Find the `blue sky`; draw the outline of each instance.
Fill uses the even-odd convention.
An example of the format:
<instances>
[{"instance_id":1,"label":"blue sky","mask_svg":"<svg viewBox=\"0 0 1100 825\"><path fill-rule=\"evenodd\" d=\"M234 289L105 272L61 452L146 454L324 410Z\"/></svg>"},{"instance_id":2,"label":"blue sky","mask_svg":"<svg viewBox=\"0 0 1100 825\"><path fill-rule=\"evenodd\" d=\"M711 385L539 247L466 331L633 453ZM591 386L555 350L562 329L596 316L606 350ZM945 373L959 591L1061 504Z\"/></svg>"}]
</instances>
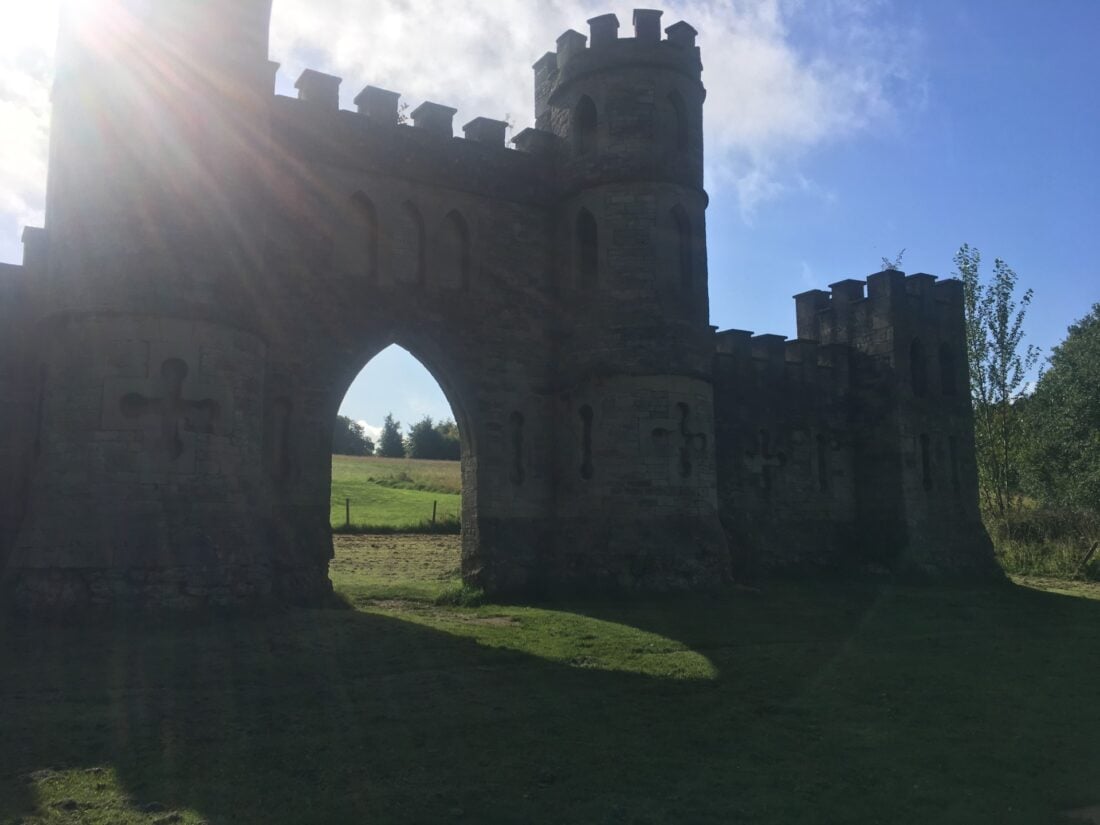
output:
<instances>
[{"instance_id":1,"label":"blue sky","mask_svg":"<svg viewBox=\"0 0 1100 825\"><path fill-rule=\"evenodd\" d=\"M864 277L905 248L903 269L951 276L953 254L963 241L979 248L991 269L993 257L1003 257L1036 292L1027 326L1029 340L1047 351L1063 337L1067 326L1100 299L1100 272L1092 257L1100 226L1100 64L1100 0L927 0L918 3L863 0L733 0L665 3L665 26L682 18L699 28L708 96L706 116L709 259L713 324L794 335L793 293L850 277ZM286 93L306 65L345 76L345 105L366 82L401 91L412 106L427 98L458 107L457 124L478 115L511 117L519 129L531 124L530 66L568 26L584 32L586 17L614 10L628 35L631 7L575 0L327 0L275 0L271 57L283 63L278 89ZM40 224L54 5L0 0L7 26L0 40L0 261L20 261L18 234L22 223ZM447 404L426 372L410 369L410 357L388 351L375 359L350 389L343 412L377 427L387 410L408 424L422 415L449 417Z\"/></svg>"}]
</instances>

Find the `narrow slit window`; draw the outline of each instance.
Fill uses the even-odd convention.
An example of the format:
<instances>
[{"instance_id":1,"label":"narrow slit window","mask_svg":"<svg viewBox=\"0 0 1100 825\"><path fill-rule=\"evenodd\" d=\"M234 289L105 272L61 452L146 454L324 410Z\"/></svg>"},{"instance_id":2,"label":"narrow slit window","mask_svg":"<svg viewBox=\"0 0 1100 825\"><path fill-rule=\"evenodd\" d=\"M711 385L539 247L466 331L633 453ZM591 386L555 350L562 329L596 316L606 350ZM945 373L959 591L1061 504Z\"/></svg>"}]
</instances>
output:
<instances>
[{"instance_id":1,"label":"narrow slit window","mask_svg":"<svg viewBox=\"0 0 1100 825\"><path fill-rule=\"evenodd\" d=\"M960 462L958 437L954 435L950 435L948 441L950 466L952 487L954 493L958 495L961 491L961 483Z\"/></svg>"},{"instance_id":2,"label":"narrow slit window","mask_svg":"<svg viewBox=\"0 0 1100 825\"><path fill-rule=\"evenodd\" d=\"M516 411L510 415L510 435L512 455L512 466L511 479L512 483L518 486L523 484L525 478L524 455L524 417L520 412Z\"/></svg>"},{"instance_id":3,"label":"narrow slit window","mask_svg":"<svg viewBox=\"0 0 1100 825\"><path fill-rule=\"evenodd\" d=\"M594 286L598 279L598 231L595 219L587 209L582 208L577 215L575 231L576 239L576 264L578 285L582 288L588 288Z\"/></svg>"},{"instance_id":4,"label":"narrow slit window","mask_svg":"<svg viewBox=\"0 0 1100 825\"><path fill-rule=\"evenodd\" d=\"M919 440L921 459L922 483L925 491L931 491L933 487L931 449L931 442L928 434L921 434Z\"/></svg>"},{"instance_id":5,"label":"narrow slit window","mask_svg":"<svg viewBox=\"0 0 1100 825\"><path fill-rule=\"evenodd\" d=\"M828 440L824 434L818 434L816 438L818 482L819 492L827 492L829 488L828 478L829 474L828 457Z\"/></svg>"},{"instance_id":6,"label":"narrow slit window","mask_svg":"<svg viewBox=\"0 0 1100 825\"><path fill-rule=\"evenodd\" d=\"M690 134L688 122L686 106L683 98L678 91L673 91L669 96L669 101L672 112L673 136L675 149L679 151L686 151L689 147L689 138Z\"/></svg>"},{"instance_id":7,"label":"narrow slit window","mask_svg":"<svg viewBox=\"0 0 1100 825\"><path fill-rule=\"evenodd\" d=\"M924 397L927 393L927 367L924 347L920 339L913 339L910 348L910 373L912 389L915 396Z\"/></svg>"},{"instance_id":8,"label":"narrow slit window","mask_svg":"<svg viewBox=\"0 0 1100 825\"><path fill-rule=\"evenodd\" d=\"M401 270L402 276L401 280L408 283L423 285L426 279L426 251L424 222L420 212L412 202L406 202L403 207L403 214L407 232L408 245L404 252Z\"/></svg>"},{"instance_id":9,"label":"narrow slit window","mask_svg":"<svg viewBox=\"0 0 1100 825\"><path fill-rule=\"evenodd\" d=\"M680 204L672 209L671 216L676 238L678 281L679 288L684 292L690 292L693 285L693 238L690 220L685 209Z\"/></svg>"},{"instance_id":10,"label":"narrow slit window","mask_svg":"<svg viewBox=\"0 0 1100 825\"><path fill-rule=\"evenodd\" d=\"M361 247L363 258L363 267L364 273L369 281L373 282L377 280L378 270L379 229L377 211L372 201L362 193L357 193L353 199L358 218L359 229L361 234Z\"/></svg>"},{"instance_id":11,"label":"narrow slit window","mask_svg":"<svg viewBox=\"0 0 1100 825\"><path fill-rule=\"evenodd\" d=\"M593 477L592 442L593 408L588 405L583 405L579 411L582 427L582 461L580 469L580 476L587 481Z\"/></svg>"},{"instance_id":12,"label":"narrow slit window","mask_svg":"<svg viewBox=\"0 0 1100 825\"><path fill-rule=\"evenodd\" d=\"M939 347L939 358L941 385L941 391L944 396L955 396L957 392L957 375L955 358L953 349L949 344L945 343Z\"/></svg>"},{"instance_id":13,"label":"narrow slit window","mask_svg":"<svg viewBox=\"0 0 1100 825\"><path fill-rule=\"evenodd\" d=\"M583 96L578 102L573 113L573 141L575 155L579 157L595 152L597 145L597 139L598 119L595 104L588 96Z\"/></svg>"},{"instance_id":14,"label":"narrow slit window","mask_svg":"<svg viewBox=\"0 0 1100 825\"><path fill-rule=\"evenodd\" d=\"M468 288L470 275L470 244L468 227L463 217L456 211L451 211L444 220L439 245L439 280L443 286L456 289Z\"/></svg>"}]
</instances>

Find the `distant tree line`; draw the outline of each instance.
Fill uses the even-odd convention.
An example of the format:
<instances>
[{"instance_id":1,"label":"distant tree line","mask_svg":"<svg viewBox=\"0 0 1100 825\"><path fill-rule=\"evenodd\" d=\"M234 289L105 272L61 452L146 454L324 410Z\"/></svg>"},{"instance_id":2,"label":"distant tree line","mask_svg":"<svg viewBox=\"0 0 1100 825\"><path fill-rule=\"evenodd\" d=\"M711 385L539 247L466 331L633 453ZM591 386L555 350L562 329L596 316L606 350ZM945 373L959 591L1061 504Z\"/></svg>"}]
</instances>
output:
<instances>
[{"instance_id":1,"label":"distant tree line","mask_svg":"<svg viewBox=\"0 0 1100 825\"><path fill-rule=\"evenodd\" d=\"M369 436L362 425L345 416L338 416L334 432L333 454L359 456L377 455L381 457L444 460L459 460L461 456L459 431L455 421L448 419L437 423L427 415L411 426L407 435L402 435L402 426L391 413L386 415L377 445Z\"/></svg>"}]
</instances>

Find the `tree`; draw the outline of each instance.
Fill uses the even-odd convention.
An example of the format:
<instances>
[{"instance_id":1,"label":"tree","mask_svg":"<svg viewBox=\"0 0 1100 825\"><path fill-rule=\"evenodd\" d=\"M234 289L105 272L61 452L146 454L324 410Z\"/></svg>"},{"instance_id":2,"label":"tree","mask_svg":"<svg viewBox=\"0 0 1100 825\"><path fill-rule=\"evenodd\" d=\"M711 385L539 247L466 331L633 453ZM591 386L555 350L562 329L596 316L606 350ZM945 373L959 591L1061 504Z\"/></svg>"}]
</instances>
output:
<instances>
[{"instance_id":1,"label":"tree","mask_svg":"<svg viewBox=\"0 0 1100 825\"><path fill-rule=\"evenodd\" d=\"M374 453L374 443L366 433L362 425L345 416L338 415L334 429L332 451L336 455L366 456Z\"/></svg>"},{"instance_id":2,"label":"tree","mask_svg":"<svg viewBox=\"0 0 1100 825\"><path fill-rule=\"evenodd\" d=\"M408 457L416 459L437 459L441 451L440 434L435 430L432 418L426 414L422 419L413 425L405 439L405 452Z\"/></svg>"},{"instance_id":3,"label":"tree","mask_svg":"<svg viewBox=\"0 0 1100 825\"><path fill-rule=\"evenodd\" d=\"M459 460L461 457L461 443L459 430L456 423L452 419L448 419L437 424L435 429L439 432L442 442L443 454L439 457L446 460Z\"/></svg>"},{"instance_id":4,"label":"tree","mask_svg":"<svg viewBox=\"0 0 1100 825\"><path fill-rule=\"evenodd\" d=\"M1024 395L1027 377L1039 357L1039 351L1031 344L1022 350L1024 320L1033 295L1029 288L1016 300L1017 275L1003 260L995 258L992 277L988 284L981 281L979 251L963 243L954 259L958 276L963 280L971 393L974 409L977 458L981 501L985 510L1002 517L1014 506L1019 488L1021 451L1024 434L1017 404Z\"/></svg>"},{"instance_id":5,"label":"tree","mask_svg":"<svg viewBox=\"0 0 1100 825\"><path fill-rule=\"evenodd\" d=\"M406 454L411 458L441 460L457 460L460 456L460 451L457 426L450 420L434 424L430 416L425 416L421 420L412 426L405 440Z\"/></svg>"},{"instance_id":6,"label":"tree","mask_svg":"<svg viewBox=\"0 0 1100 825\"><path fill-rule=\"evenodd\" d=\"M393 419L392 413L388 413L385 418L377 450L377 454L384 457L399 458L405 456L405 450L401 432L401 424Z\"/></svg>"},{"instance_id":7,"label":"tree","mask_svg":"<svg viewBox=\"0 0 1100 825\"><path fill-rule=\"evenodd\" d=\"M906 250L904 247L893 260L886 257L885 256L881 257L881 267L882 271L893 270L901 271L902 261Z\"/></svg>"},{"instance_id":8,"label":"tree","mask_svg":"<svg viewBox=\"0 0 1100 825\"><path fill-rule=\"evenodd\" d=\"M1044 503L1100 510L1100 303L1093 305L1091 312L1069 328L1066 339L1054 349L1049 359L1050 368L1041 376L1033 394L1028 400L1024 415L1028 436L1024 465L1025 487Z\"/></svg>"}]
</instances>

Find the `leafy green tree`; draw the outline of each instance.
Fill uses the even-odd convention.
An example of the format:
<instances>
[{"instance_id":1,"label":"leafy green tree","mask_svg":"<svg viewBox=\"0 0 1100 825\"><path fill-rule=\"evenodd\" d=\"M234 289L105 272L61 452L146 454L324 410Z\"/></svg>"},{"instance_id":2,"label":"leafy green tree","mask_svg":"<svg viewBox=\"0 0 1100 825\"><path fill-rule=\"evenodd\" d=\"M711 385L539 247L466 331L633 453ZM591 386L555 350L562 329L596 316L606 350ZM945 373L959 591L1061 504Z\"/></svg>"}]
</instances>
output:
<instances>
[{"instance_id":1,"label":"leafy green tree","mask_svg":"<svg viewBox=\"0 0 1100 825\"><path fill-rule=\"evenodd\" d=\"M1023 323L1033 295L1031 288L1016 299L1017 275L1002 259L995 259L991 281L983 283L980 273L980 252L964 244L953 259L964 286L970 385L975 417L975 432L981 501L986 511L1003 517L1018 503L1021 451L1025 433L1016 404L1024 395L1027 377L1038 360L1039 351L1031 345L1023 348Z\"/></svg>"},{"instance_id":2,"label":"leafy green tree","mask_svg":"<svg viewBox=\"0 0 1100 825\"><path fill-rule=\"evenodd\" d=\"M408 457L416 459L437 459L442 450L440 434L436 430L432 418L426 414L421 420L411 426L408 434L405 439L405 452Z\"/></svg>"},{"instance_id":3,"label":"leafy green tree","mask_svg":"<svg viewBox=\"0 0 1100 825\"><path fill-rule=\"evenodd\" d=\"M447 460L459 460L461 457L461 444L459 430L456 423L452 419L448 419L437 424L435 429L439 432L442 440L443 453L439 458Z\"/></svg>"},{"instance_id":4,"label":"leafy green tree","mask_svg":"<svg viewBox=\"0 0 1100 825\"><path fill-rule=\"evenodd\" d=\"M392 413L388 413L385 418L376 453L384 457L399 458L405 456L405 449L401 431L401 424L393 419Z\"/></svg>"},{"instance_id":5,"label":"leafy green tree","mask_svg":"<svg viewBox=\"0 0 1100 825\"><path fill-rule=\"evenodd\" d=\"M345 416L338 415L334 429L332 452L337 455L366 456L374 453L374 444L362 425Z\"/></svg>"},{"instance_id":6,"label":"leafy green tree","mask_svg":"<svg viewBox=\"0 0 1100 825\"><path fill-rule=\"evenodd\" d=\"M441 460L457 460L460 456L458 432L454 422L449 420L435 424L430 416L425 416L411 427L405 441L406 454L411 458Z\"/></svg>"},{"instance_id":7,"label":"leafy green tree","mask_svg":"<svg viewBox=\"0 0 1100 825\"><path fill-rule=\"evenodd\" d=\"M1093 305L1091 312L1069 328L1066 339L1054 349L1049 359L1050 367L1040 378L1033 394L1028 400L1024 415L1029 436L1025 453L1024 476L1026 489L1047 504L1100 510L1100 303Z\"/></svg>"}]
</instances>

